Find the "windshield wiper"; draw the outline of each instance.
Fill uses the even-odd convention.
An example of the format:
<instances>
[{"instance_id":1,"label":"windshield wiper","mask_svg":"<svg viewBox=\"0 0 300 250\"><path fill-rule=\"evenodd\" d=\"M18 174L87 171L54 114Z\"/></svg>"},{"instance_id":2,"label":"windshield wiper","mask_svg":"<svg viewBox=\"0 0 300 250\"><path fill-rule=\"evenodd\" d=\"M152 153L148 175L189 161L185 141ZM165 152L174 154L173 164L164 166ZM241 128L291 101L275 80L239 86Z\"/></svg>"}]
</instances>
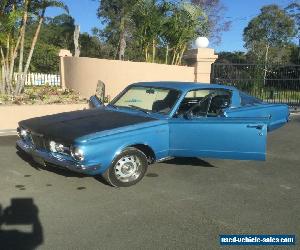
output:
<instances>
[{"instance_id":1,"label":"windshield wiper","mask_svg":"<svg viewBox=\"0 0 300 250\"><path fill-rule=\"evenodd\" d=\"M128 106L140 111L141 111L147 114L150 114L150 112L140 107L133 105L128 105Z\"/></svg>"}]
</instances>

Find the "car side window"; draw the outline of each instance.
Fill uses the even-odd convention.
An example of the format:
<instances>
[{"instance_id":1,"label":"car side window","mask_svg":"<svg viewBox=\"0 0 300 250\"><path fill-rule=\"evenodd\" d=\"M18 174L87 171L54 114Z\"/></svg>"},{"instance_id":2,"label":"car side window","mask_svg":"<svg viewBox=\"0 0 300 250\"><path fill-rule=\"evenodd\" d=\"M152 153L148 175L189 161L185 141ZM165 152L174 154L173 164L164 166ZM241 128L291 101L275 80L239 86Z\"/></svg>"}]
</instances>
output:
<instances>
[{"instance_id":1,"label":"car side window","mask_svg":"<svg viewBox=\"0 0 300 250\"><path fill-rule=\"evenodd\" d=\"M263 101L257 98L251 96L245 93L240 91L240 93L239 91L241 101L241 105L244 106L259 104L263 103Z\"/></svg>"},{"instance_id":2,"label":"car side window","mask_svg":"<svg viewBox=\"0 0 300 250\"><path fill-rule=\"evenodd\" d=\"M229 107L231 103L231 92L227 90L219 89L201 89L199 90L194 90L187 93L187 94L181 103L176 114L178 118L179 117L184 115L188 113L194 117L217 117L221 115L223 109Z\"/></svg>"}]
</instances>

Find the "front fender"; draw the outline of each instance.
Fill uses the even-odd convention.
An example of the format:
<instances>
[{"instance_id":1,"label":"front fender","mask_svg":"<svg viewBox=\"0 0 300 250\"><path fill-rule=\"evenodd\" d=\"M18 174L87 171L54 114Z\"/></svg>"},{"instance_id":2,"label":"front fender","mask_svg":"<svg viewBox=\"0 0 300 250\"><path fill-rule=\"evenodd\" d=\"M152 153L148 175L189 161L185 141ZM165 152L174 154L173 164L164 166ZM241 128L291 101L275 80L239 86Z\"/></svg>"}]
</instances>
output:
<instances>
[{"instance_id":1,"label":"front fender","mask_svg":"<svg viewBox=\"0 0 300 250\"><path fill-rule=\"evenodd\" d=\"M169 151L169 128L168 123L163 123L158 125L139 129L135 130L112 134L98 138L94 140L91 140L84 145L83 147L86 152L86 164L91 163L95 164L95 161L102 166L99 170L99 174L104 173L116 156L120 154L124 149L133 145L140 144L145 145L151 148L155 155L156 159L164 158L168 155Z\"/></svg>"}]
</instances>

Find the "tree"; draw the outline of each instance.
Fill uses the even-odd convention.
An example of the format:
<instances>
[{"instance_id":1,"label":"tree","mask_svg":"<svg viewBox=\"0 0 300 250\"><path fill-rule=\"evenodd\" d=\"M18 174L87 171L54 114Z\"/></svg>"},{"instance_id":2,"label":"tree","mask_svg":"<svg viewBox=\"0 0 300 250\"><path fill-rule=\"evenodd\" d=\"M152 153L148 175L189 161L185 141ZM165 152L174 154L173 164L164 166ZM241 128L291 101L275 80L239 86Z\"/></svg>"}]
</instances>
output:
<instances>
[{"instance_id":1,"label":"tree","mask_svg":"<svg viewBox=\"0 0 300 250\"><path fill-rule=\"evenodd\" d=\"M115 58L118 54L120 60L123 60L127 44L126 43L126 39L131 31L132 25L131 17L139 1L140 0L100 0L100 6L97 13L98 16L106 26L103 34L108 42L112 43L117 49L115 53Z\"/></svg>"},{"instance_id":2,"label":"tree","mask_svg":"<svg viewBox=\"0 0 300 250\"><path fill-rule=\"evenodd\" d=\"M67 14L62 14L51 18L47 18L46 22L44 22L44 25L42 30L41 31L39 42L42 43L47 43L55 46L59 48L62 48L67 49L73 52L74 52L73 34L74 32L75 26L75 22L74 18Z\"/></svg>"},{"instance_id":3,"label":"tree","mask_svg":"<svg viewBox=\"0 0 300 250\"><path fill-rule=\"evenodd\" d=\"M73 18L65 13L51 18L46 18L43 25L31 62L29 70L31 72L54 73L58 72L59 59L57 56L60 49L69 49L74 55L74 45L73 38L75 27L75 22ZM96 58L110 58L112 49L110 45L101 41L99 37L98 30L93 30L93 35L86 33L81 33L79 37L80 52L80 56ZM30 50L31 42L31 38L34 34L37 26L36 22L28 22L27 29L27 37L25 41L25 56L27 56Z\"/></svg>"},{"instance_id":4,"label":"tree","mask_svg":"<svg viewBox=\"0 0 300 250\"><path fill-rule=\"evenodd\" d=\"M265 85L266 78L268 70L268 62L278 62L278 57L280 58L279 61L282 61L287 55L283 53L286 49L295 33L295 28L293 19L287 15L287 13L276 5L269 5L263 7L260 14L256 17L251 20L248 25L244 30L244 35L245 46L255 58L259 61L263 61L264 67L262 71L263 77L263 84ZM256 88L260 89L259 83Z\"/></svg>"},{"instance_id":5,"label":"tree","mask_svg":"<svg viewBox=\"0 0 300 250\"><path fill-rule=\"evenodd\" d=\"M78 25L75 26L74 35L74 57L79 57L80 55L80 47L79 43L80 31L80 26Z\"/></svg>"},{"instance_id":6,"label":"tree","mask_svg":"<svg viewBox=\"0 0 300 250\"><path fill-rule=\"evenodd\" d=\"M81 51L81 56L83 57L102 58L109 58L111 54L112 49L109 44L104 43L95 35L91 35L87 33L83 33L81 34L80 35L79 40Z\"/></svg>"},{"instance_id":7,"label":"tree","mask_svg":"<svg viewBox=\"0 0 300 250\"><path fill-rule=\"evenodd\" d=\"M249 61L245 52L238 51L232 52L227 52L223 51L218 53L218 58L216 61L216 63L229 64L244 64L249 63Z\"/></svg>"},{"instance_id":8,"label":"tree","mask_svg":"<svg viewBox=\"0 0 300 250\"><path fill-rule=\"evenodd\" d=\"M164 39L163 39L172 53L172 57L171 64L175 64L177 65L181 64L182 58L184 53L189 45L196 37L205 33L208 28L208 21L205 12L198 6L187 2L183 2L178 5L176 4L172 4L164 26ZM166 54L166 63L168 60Z\"/></svg>"},{"instance_id":9,"label":"tree","mask_svg":"<svg viewBox=\"0 0 300 250\"><path fill-rule=\"evenodd\" d=\"M19 95L23 90L25 82L25 76L28 72L41 29L41 27L44 22L46 9L50 7L61 7L67 10L67 7L62 2L53 0L7 0L1 1L0 8L0 29L1 33L0 44L2 81L1 82L1 92L10 94ZM24 52L26 37L26 32L27 24L29 19L38 23L32 39L26 62L24 63ZM18 60L19 64L19 76L16 83L13 82L13 77L15 62L19 51L19 56Z\"/></svg>"},{"instance_id":10,"label":"tree","mask_svg":"<svg viewBox=\"0 0 300 250\"><path fill-rule=\"evenodd\" d=\"M145 62L155 62L157 49L158 44L163 32L163 26L166 21L165 14L168 9L165 4L160 4L162 5L157 4L155 0L146 0L139 3L137 11L132 15L132 19L134 23L134 31L133 35L136 40L138 46L141 50L144 55Z\"/></svg>"},{"instance_id":11,"label":"tree","mask_svg":"<svg viewBox=\"0 0 300 250\"><path fill-rule=\"evenodd\" d=\"M41 27L43 23L44 22L46 9L50 7L59 7L65 9L67 12L68 10L67 6L63 3L64 2L53 0L40 0L35 2L31 1L33 11L37 11L36 12L38 16L37 21L38 19L38 24L36 30L36 31L33 37L30 49L25 66L24 65L24 70L19 78L19 79L16 86L15 94L18 95L22 93L25 83L25 76L27 75L35 47L40 33ZM24 22L23 27L25 24ZM25 11L24 14L25 16ZM25 31L24 34L25 36Z\"/></svg>"},{"instance_id":12,"label":"tree","mask_svg":"<svg viewBox=\"0 0 300 250\"><path fill-rule=\"evenodd\" d=\"M53 45L48 43L37 43L35 49L29 69L30 72L47 73L45 74L53 73L58 73L59 69L59 59L58 54L60 49ZM25 56L27 56L28 51L25 50Z\"/></svg>"},{"instance_id":13,"label":"tree","mask_svg":"<svg viewBox=\"0 0 300 250\"><path fill-rule=\"evenodd\" d=\"M74 20L72 17L66 14L62 14L52 18L45 18L39 37L37 42L35 48L30 65L29 70L30 72L49 73L57 73L59 69L58 67L59 63L58 54L60 49L67 49L74 52L74 44L72 40L75 27ZM32 38L34 36L37 26L36 21L30 19L27 24L25 44L24 52L24 56L27 58L30 50ZM15 60L18 62L19 57Z\"/></svg>"},{"instance_id":14,"label":"tree","mask_svg":"<svg viewBox=\"0 0 300 250\"><path fill-rule=\"evenodd\" d=\"M269 5L263 7L260 14L256 17L251 20L248 25L244 30L243 39L244 37L245 46L249 51L255 54L257 59L262 61L266 64L270 60L269 55L270 48L280 48L284 46L288 45L295 33L295 27L292 18L287 15L285 11L281 9L276 5Z\"/></svg>"},{"instance_id":15,"label":"tree","mask_svg":"<svg viewBox=\"0 0 300 250\"><path fill-rule=\"evenodd\" d=\"M221 42L221 36L222 32L227 31L229 30L231 23L231 21L225 21L224 14L224 13L226 9L224 5L219 1L221 0L191 0L191 4L192 3L198 6L206 13L208 21L207 29L205 33L202 35L208 36L211 38L212 42L214 42L217 44Z\"/></svg>"},{"instance_id":16,"label":"tree","mask_svg":"<svg viewBox=\"0 0 300 250\"><path fill-rule=\"evenodd\" d=\"M22 33L22 27L25 25L16 25L17 21L22 17L22 13L19 9L22 1L10 0L5 0L0 3L0 46L1 68L1 76L0 89L1 93L11 93L13 88L12 86L13 70L14 64L18 49L21 39L20 33ZM19 37L16 40L15 37Z\"/></svg>"},{"instance_id":17,"label":"tree","mask_svg":"<svg viewBox=\"0 0 300 250\"><path fill-rule=\"evenodd\" d=\"M296 37L298 40L298 57L297 59L299 64L300 62L300 4L297 2L292 2L292 3L288 5L285 9L285 10L289 16L293 19L296 27Z\"/></svg>"},{"instance_id":18,"label":"tree","mask_svg":"<svg viewBox=\"0 0 300 250\"><path fill-rule=\"evenodd\" d=\"M141 58L140 54L144 54L144 60L148 62L162 62L174 64L181 64L183 54L194 38L199 35L207 33L208 27L207 16L201 7L190 2L186 1L133 0L129 1L112 1L102 0L97 14L106 25L102 33L105 38L105 42L118 48L118 51L119 59L123 59L125 47L133 49L126 53L139 60ZM139 55L133 47L138 47ZM162 51L165 51L165 59L163 54ZM173 58L169 59L171 53Z\"/></svg>"}]
</instances>

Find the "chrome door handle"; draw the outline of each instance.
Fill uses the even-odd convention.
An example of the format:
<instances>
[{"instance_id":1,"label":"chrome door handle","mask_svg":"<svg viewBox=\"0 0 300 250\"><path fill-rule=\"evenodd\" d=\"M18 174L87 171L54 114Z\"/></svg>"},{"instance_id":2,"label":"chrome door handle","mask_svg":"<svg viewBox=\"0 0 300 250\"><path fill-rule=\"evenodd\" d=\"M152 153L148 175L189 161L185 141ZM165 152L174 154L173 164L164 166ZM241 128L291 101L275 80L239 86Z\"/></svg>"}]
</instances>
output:
<instances>
[{"instance_id":1,"label":"chrome door handle","mask_svg":"<svg viewBox=\"0 0 300 250\"><path fill-rule=\"evenodd\" d=\"M264 129L263 128L263 125L247 125L247 128L254 128L260 130Z\"/></svg>"}]
</instances>

